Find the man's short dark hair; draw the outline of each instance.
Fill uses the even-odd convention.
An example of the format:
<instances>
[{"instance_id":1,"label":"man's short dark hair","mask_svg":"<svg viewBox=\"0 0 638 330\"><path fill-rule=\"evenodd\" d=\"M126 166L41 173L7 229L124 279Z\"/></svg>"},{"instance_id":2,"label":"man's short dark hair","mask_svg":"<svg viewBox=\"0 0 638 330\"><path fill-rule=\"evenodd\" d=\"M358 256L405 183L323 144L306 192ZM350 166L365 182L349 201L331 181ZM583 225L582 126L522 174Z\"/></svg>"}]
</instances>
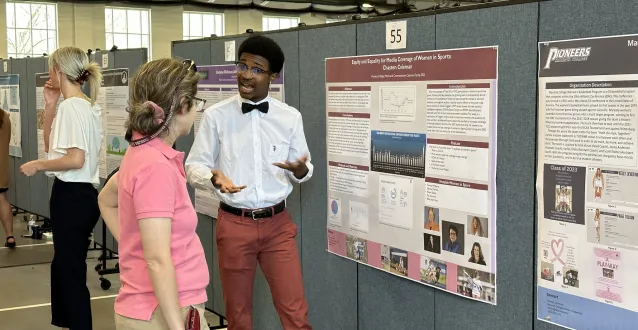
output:
<instances>
[{"instance_id":1,"label":"man's short dark hair","mask_svg":"<svg viewBox=\"0 0 638 330\"><path fill-rule=\"evenodd\" d=\"M459 235L458 234L458 230L456 226L454 225L450 225L449 230L451 230L455 232L455 234Z\"/></svg>"},{"instance_id":2,"label":"man's short dark hair","mask_svg":"<svg viewBox=\"0 0 638 330\"><path fill-rule=\"evenodd\" d=\"M268 60L269 64L268 70L275 73L280 73L283 67L285 59L284 53L278 44L272 39L262 35L254 35L249 37L239 46L238 53L239 58L243 53L247 53L263 57Z\"/></svg>"}]
</instances>

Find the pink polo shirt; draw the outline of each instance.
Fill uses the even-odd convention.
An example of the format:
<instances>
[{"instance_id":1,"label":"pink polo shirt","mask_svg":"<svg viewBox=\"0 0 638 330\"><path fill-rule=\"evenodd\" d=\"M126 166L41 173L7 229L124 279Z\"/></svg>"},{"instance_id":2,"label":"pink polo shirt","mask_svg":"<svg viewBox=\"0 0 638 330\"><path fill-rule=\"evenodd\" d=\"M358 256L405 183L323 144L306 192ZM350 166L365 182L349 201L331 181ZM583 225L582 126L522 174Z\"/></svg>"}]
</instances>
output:
<instances>
[{"instance_id":1,"label":"pink polo shirt","mask_svg":"<svg viewBox=\"0 0 638 330\"><path fill-rule=\"evenodd\" d=\"M152 285L143 251L138 221L145 218L172 218L171 254L176 273L180 302L182 307L207 302L206 288L209 283L209 273L202 245L196 233L197 216L188 194L183 164L184 154L175 150L158 138L140 146L128 148L121 164L118 174L118 197L120 234L119 247L119 255L120 277L122 286L115 301L115 313L132 319L149 320L158 304Z\"/></svg>"}]
</instances>

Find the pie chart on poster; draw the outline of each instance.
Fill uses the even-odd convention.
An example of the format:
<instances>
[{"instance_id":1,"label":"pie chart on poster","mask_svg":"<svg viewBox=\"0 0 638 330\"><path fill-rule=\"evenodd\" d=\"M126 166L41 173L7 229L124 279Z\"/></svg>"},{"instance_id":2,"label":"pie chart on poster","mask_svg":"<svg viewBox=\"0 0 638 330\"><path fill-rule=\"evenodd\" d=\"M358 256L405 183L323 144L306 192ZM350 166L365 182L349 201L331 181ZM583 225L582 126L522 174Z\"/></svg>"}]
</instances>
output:
<instances>
[{"instance_id":1,"label":"pie chart on poster","mask_svg":"<svg viewBox=\"0 0 638 330\"><path fill-rule=\"evenodd\" d=\"M338 204L336 200L332 200L331 205L331 210L333 214L337 214L338 212L338 208L339 208Z\"/></svg>"}]
</instances>

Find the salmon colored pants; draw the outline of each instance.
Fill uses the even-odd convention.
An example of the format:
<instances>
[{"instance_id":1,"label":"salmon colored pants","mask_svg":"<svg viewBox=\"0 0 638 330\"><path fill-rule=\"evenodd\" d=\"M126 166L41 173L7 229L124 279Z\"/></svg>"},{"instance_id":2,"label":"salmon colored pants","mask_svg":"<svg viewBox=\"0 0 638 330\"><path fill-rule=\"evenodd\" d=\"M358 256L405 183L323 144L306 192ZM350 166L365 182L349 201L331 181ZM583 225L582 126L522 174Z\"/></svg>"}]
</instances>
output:
<instances>
[{"instance_id":1,"label":"salmon colored pants","mask_svg":"<svg viewBox=\"0 0 638 330\"><path fill-rule=\"evenodd\" d=\"M228 326L228 330L253 330L252 317L253 287L258 262L271 290L274 305L277 311L284 330L311 330L308 320L308 307L305 297L300 263L296 243L297 227L286 210L272 217L254 220L248 217L238 216L219 209L216 236L220 272Z\"/></svg>"},{"instance_id":2,"label":"salmon colored pants","mask_svg":"<svg viewBox=\"0 0 638 330\"><path fill-rule=\"evenodd\" d=\"M115 313L115 324L116 330L168 330L170 329L165 320L160 307L158 306L154 311L149 321L128 318ZM193 305L198 310L200 317L200 326L201 330L209 330L208 324L205 318L205 308L204 304ZM190 306L186 306L181 309L185 325L188 312Z\"/></svg>"}]
</instances>

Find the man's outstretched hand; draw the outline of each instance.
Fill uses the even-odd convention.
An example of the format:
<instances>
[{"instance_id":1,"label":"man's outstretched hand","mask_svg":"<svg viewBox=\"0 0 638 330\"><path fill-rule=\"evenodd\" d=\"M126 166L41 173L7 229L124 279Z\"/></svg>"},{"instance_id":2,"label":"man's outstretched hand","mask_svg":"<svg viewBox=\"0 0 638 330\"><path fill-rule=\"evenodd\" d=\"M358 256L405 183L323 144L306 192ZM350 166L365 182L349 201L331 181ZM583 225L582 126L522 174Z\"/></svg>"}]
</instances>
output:
<instances>
[{"instance_id":1,"label":"man's outstretched hand","mask_svg":"<svg viewBox=\"0 0 638 330\"><path fill-rule=\"evenodd\" d=\"M292 172L297 179L301 179L306 176L309 170L306 163L308 156L303 156L295 162L286 161L285 163L274 163L273 165L288 171Z\"/></svg>"},{"instance_id":2,"label":"man's outstretched hand","mask_svg":"<svg viewBox=\"0 0 638 330\"><path fill-rule=\"evenodd\" d=\"M238 186L235 185L230 178L226 177L221 171L217 170L212 170L213 177L211 179L213 186L218 189L223 193L229 193L233 194L239 192L245 188L246 188L246 185Z\"/></svg>"}]
</instances>

